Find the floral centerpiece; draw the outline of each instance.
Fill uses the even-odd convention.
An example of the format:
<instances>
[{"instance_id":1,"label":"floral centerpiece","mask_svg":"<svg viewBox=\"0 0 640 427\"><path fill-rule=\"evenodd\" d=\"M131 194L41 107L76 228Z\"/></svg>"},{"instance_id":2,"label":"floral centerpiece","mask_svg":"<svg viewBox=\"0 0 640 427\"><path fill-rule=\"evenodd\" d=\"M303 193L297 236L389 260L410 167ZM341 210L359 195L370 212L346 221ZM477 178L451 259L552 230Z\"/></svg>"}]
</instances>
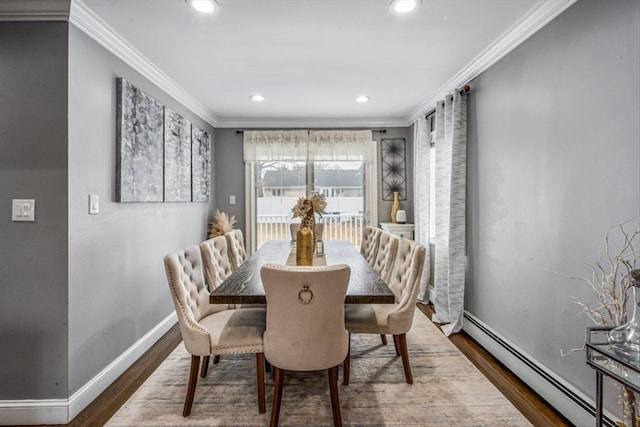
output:
<instances>
[{"instance_id":1,"label":"floral centerpiece","mask_svg":"<svg viewBox=\"0 0 640 427\"><path fill-rule=\"evenodd\" d=\"M325 197L318 193L314 193L308 198L299 198L297 203L292 209L293 218L301 218L301 225L296 237L296 244L297 248L296 255L296 265L312 265L312 259L317 240L316 239L315 216L316 212L320 217L325 213L326 203Z\"/></svg>"},{"instance_id":2,"label":"floral centerpiece","mask_svg":"<svg viewBox=\"0 0 640 427\"><path fill-rule=\"evenodd\" d=\"M299 198L297 203L292 209L293 217L296 218L298 217L303 219L308 216L317 212L321 218L323 213L325 213L326 205L326 201L324 196L318 193L313 193L310 198Z\"/></svg>"}]
</instances>

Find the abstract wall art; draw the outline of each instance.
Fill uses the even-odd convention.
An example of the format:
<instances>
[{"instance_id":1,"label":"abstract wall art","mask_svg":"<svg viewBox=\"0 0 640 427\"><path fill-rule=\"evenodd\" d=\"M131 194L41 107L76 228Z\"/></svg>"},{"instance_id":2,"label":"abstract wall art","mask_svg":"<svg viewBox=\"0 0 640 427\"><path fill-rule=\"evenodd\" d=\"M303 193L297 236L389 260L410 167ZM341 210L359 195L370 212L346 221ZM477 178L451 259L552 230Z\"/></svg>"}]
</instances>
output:
<instances>
[{"instance_id":1,"label":"abstract wall art","mask_svg":"<svg viewBox=\"0 0 640 427\"><path fill-rule=\"evenodd\" d=\"M116 127L116 202L163 202L163 106L156 100L122 78L117 78L116 83L117 96Z\"/></svg>"},{"instance_id":2,"label":"abstract wall art","mask_svg":"<svg viewBox=\"0 0 640 427\"><path fill-rule=\"evenodd\" d=\"M192 139L191 152L192 156L191 165L192 169L191 172L192 182L191 186L193 202L209 202L211 183L211 138L209 133L198 128L192 124Z\"/></svg>"},{"instance_id":3,"label":"abstract wall art","mask_svg":"<svg viewBox=\"0 0 640 427\"><path fill-rule=\"evenodd\" d=\"M182 116L165 106L164 130L164 201L171 202L184 202L191 201L191 123Z\"/></svg>"},{"instance_id":4,"label":"abstract wall art","mask_svg":"<svg viewBox=\"0 0 640 427\"><path fill-rule=\"evenodd\" d=\"M407 195L406 180L406 163L405 138L384 138L381 140L382 160L382 199L386 201L394 200L394 192L399 192L399 200L406 200Z\"/></svg>"}]
</instances>

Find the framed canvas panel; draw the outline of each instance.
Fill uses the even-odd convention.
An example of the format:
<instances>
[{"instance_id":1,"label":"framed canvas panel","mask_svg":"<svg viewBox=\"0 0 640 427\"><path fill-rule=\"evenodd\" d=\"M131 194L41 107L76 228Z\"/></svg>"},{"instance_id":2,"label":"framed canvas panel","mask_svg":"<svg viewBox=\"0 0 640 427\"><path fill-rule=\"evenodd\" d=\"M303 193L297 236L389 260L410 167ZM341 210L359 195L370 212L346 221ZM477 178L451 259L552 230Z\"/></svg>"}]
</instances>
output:
<instances>
[{"instance_id":1,"label":"framed canvas panel","mask_svg":"<svg viewBox=\"0 0 640 427\"><path fill-rule=\"evenodd\" d=\"M182 116L165 106L164 141L164 200L168 202L186 202L191 201L191 123Z\"/></svg>"},{"instance_id":2,"label":"framed canvas panel","mask_svg":"<svg viewBox=\"0 0 640 427\"><path fill-rule=\"evenodd\" d=\"M163 105L122 78L117 78L116 83L117 88L116 135L116 202L163 202Z\"/></svg>"},{"instance_id":3,"label":"framed canvas panel","mask_svg":"<svg viewBox=\"0 0 640 427\"><path fill-rule=\"evenodd\" d=\"M406 143L404 138L381 138L382 162L382 200L387 201L394 200L394 192L399 192L399 200L406 200L407 196L406 173L406 154L405 147Z\"/></svg>"},{"instance_id":4,"label":"framed canvas panel","mask_svg":"<svg viewBox=\"0 0 640 427\"><path fill-rule=\"evenodd\" d=\"M210 197L211 179L211 138L208 133L192 125L192 143L191 150L192 158L191 162L192 170L191 174L192 180L191 188L192 192L192 201L197 202L208 202Z\"/></svg>"}]
</instances>

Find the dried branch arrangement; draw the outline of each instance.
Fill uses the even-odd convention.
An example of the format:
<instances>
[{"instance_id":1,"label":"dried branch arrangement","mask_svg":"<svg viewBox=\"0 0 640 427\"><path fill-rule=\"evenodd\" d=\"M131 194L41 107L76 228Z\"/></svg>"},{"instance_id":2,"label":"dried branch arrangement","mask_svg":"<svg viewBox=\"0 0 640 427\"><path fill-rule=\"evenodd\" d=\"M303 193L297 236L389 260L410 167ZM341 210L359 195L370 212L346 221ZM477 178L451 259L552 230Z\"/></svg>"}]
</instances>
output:
<instances>
[{"instance_id":1,"label":"dried branch arrangement","mask_svg":"<svg viewBox=\"0 0 640 427\"><path fill-rule=\"evenodd\" d=\"M599 260L592 267L592 278L577 277L573 276L569 278L583 281L596 293L597 303L583 302L572 296L572 301L583 309L578 314L585 313L597 326L618 326L626 323L627 319L626 309L631 285L629 273L640 261L639 257L640 229L630 234L624 228L624 224L620 224L609 229L605 236L604 252ZM621 247L618 249L611 243L612 231L618 231L622 237Z\"/></svg>"},{"instance_id":2,"label":"dried branch arrangement","mask_svg":"<svg viewBox=\"0 0 640 427\"><path fill-rule=\"evenodd\" d=\"M214 220L209 224L208 233L208 238L212 238L218 236L223 235L228 232L233 230L233 226L236 222L235 218L234 216L230 217L227 213L219 211L217 208L214 214Z\"/></svg>"}]
</instances>

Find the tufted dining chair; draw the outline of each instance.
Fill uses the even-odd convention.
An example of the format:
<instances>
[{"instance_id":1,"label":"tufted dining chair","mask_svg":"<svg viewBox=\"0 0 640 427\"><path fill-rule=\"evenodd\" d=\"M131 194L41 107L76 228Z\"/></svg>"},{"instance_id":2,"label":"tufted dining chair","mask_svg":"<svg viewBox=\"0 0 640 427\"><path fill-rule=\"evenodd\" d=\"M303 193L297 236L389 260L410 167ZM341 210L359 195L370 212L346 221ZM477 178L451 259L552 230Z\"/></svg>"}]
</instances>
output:
<instances>
[{"instance_id":1,"label":"tufted dining chair","mask_svg":"<svg viewBox=\"0 0 640 427\"><path fill-rule=\"evenodd\" d=\"M360 251L362 255L371 266L374 264L379 245L379 239L381 235L382 230L378 228L370 226L364 226L363 228Z\"/></svg>"},{"instance_id":2,"label":"tufted dining chair","mask_svg":"<svg viewBox=\"0 0 640 427\"><path fill-rule=\"evenodd\" d=\"M185 417L190 414L194 398L201 356L207 360L211 355L256 353L258 407L261 414L265 412L263 334L265 327L265 309L228 309L220 310L217 306L209 304L209 292L205 287L202 256L198 246L194 245L171 253L164 257L165 270L179 325L185 348L191 355L191 365L188 385L183 412Z\"/></svg>"},{"instance_id":3,"label":"tufted dining chair","mask_svg":"<svg viewBox=\"0 0 640 427\"><path fill-rule=\"evenodd\" d=\"M316 223L316 240L322 240L323 238L324 227L324 223ZM298 231L300 227L300 223L291 223L290 226L291 240L295 240L296 239L297 231Z\"/></svg>"},{"instance_id":4,"label":"tufted dining chair","mask_svg":"<svg viewBox=\"0 0 640 427\"><path fill-rule=\"evenodd\" d=\"M210 292L216 289L232 272L231 263L229 259L227 239L223 236L218 236L201 243L200 246L204 264L204 270L206 275L208 287Z\"/></svg>"},{"instance_id":5,"label":"tufted dining chair","mask_svg":"<svg viewBox=\"0 0 640 427\"><path fill-rule=\"evenodd\" d=\"M215 290L232 272L228 252L227 240L222 234L199 244L203 260L205 274L209 292ZM202 363L201 374L202 378L206 377L210 356L205 356ZM236 308L235 304L217 304L212 306L213 308L218 307L220 310ZM213 363L216 364L220 361L220 355L214 355Z\"/></svg>"},{"instance_id":6,"label":"tufted dining chair","mask_svg":"<svg viewBox=\"0 0 640 427\"><path fill-rule=\"evenodd\" d=\"M351 272L347 265L337 265L317 267L301 267L267 264L261 268L261 276L267 301L267 320L264 341L265 356L270 364L275 368L275 372L271 426L277 426L279 417L284 377L284 371L307 371L328 370L329 382L334 425L342 426L337 383L338 366L346 360L348 351L348 334L345 328L344 311L344 302Z\"/></svg>"},{"instance_id":7,"label":"tufted dining chair","mask_svg":"<svg viewBox=\"0 0 640 427\"><path fill-rule=\"evenodd\" d=\"M378 250L372 267L374 271L380 275L384 282L388 285L391 274L394 267L398 245L400 238L387 232L381 231L379 239Z\"/></svg>"},{"instance_id":8,"label":"tufted dining chair","mask_svg":"<svg viewBox=\"0 0 640 427\"><path fill-rule=\"evenodd\" d=\"M227 242L229 257L231 263L231 267L233 271L237 270L240 265L245 262L247 258L247 254L242 231L237 229L225 233L224 235L227 240Z\"/></svg>"},{"instance_id":9,"label":"tufted dining chair","mask_svg":"<svg viewBox=\"0 0 640 427\"><path fill-rule=\"evenodd\" d=\"M377 334L383 335L388 334L393 335L396 354L401 356L407 384L413 384L406 341L406 333L411 329L420 282L424 266L425 254L425 247L411 240L401 239L398 245L396 268L388 284L395 296L395 304L350 304L345 307L345 320L348 333ZM347 385L349 381L349 372L350 362L348 358L345 362L343 383Z\"/></svg>"}]
</instances>

